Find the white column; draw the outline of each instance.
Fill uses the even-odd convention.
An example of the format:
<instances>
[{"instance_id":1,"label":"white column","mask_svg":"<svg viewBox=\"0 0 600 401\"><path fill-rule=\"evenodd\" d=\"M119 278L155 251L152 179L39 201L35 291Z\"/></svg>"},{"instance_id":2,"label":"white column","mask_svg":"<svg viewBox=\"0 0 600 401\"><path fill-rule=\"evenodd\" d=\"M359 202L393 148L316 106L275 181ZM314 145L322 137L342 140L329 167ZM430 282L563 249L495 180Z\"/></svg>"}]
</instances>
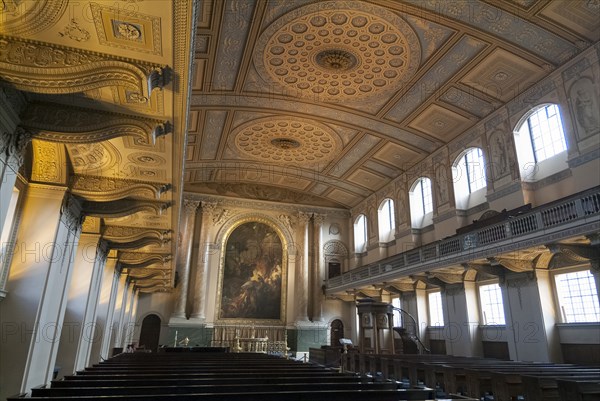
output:
<instances>
[{"instance_id":1,"label":"white column","mask_svg":"<svg viewBox=\"0 0 600 401\"><path fill-rule=\"evenodd\" d=\"M308 231L309 227L310 215L301 211L299 214L299 234L301 241L297 251L301 253L296 265L296 276L294 282L296 290L296 309L297 307L296 318L297 321L307 321L308 319L307 309L308 305L308 282L309 260L308 256L309 238Z\"/></svg>"},{"instance_id":2,"label":"white column","mask_svg":"<svg viewBox=\"0 0 600 401\"><path fill-rule=\"evenodd\" d=\"M199 201L193 201L185 199L184 202L182 224L180 225L181 239L176 261L176 271L179 272L177 295L174 311L170 320L186 319L186 308L188 295L190 275L190 267L194 229L194 224L197 210L199 205Z\"/></svg>"},{"instance_id":3,"label":"white column","mask_svg":"<svg viewBox=\"0 0 600 401\"><path fill-rule=\"evenodd\" d=\"M126 348L130 343L130 339L135 325L135 321L132 321L133 312L134 304L135 306L136 295L138 291L132 282L129 287L128 296L128 304L126 309L123 327L123 331L122 336L123 336L122 343L123 348Z\"/></svg>"},{"instance_id":4,"label":"white column","mask_svg":"<svg viewBox=\"0 0 600 401\"><path fill-rule=\"evenodd\" d=\"M510 359L520 361L561 362L562 358L557 330L555 329L556 317L549 273L541 268L534 272L520 273L507 273L504 280L500 282L502 293L505 313L507 337Z\"/></svg>"},{"instance_id":5,"label":"white column","mask_svg":"<svg viewBox=\"0 0 600 401\"><path fill-rule=\"evenodd\" d=\"M137 317L138 306L139 296L140 291L136 288L133 294L132 301L132 305L129 322L129 329L127 332L126 340L126 344L134 343L133 342L134 333L139 332L139 328L136 321Z\"/></svg>"},{"instance_id":6,"label":"white column","mask_svg":"<svg viewBox=\"0 0 600 401\"><path fill-rule=\"evenodd\" d=\"M33 387L50 383L53 374L60 334L66 305L67 291L71 276L73 258L81 228L80 205L74 198L65 195L66 188L30 183L23 207L23 216L17 236L17 246L12 262L7 288L9 295L0 305L0 316L2 320L4 338L0 345L2 381L0 385L0 398L20 392L28 392Z\"/></svg>"},{"instance_id":7,"label":"white column","mask_svg":"<svg viewBox=\"0 0 600 401\"><path fill-rule=\"evenodd\" d=\"M116 298L116 291L119 280L119 276L115 271L115 267L118 260L114 257L109 256L106 260L103 270L100 294L99 293L98 304L95 323L93 327L92 339L92 343L89 360L86 365L100 362L101 350L104 342L108 343L110 335L110 329L112 317L114 310L114 305ZM106 353L102 355L105 360L109 354Z\"/></svg>"},{"instance_id":8,"label":"white column","mask_svg":"<svg viewBox=\"0 0 600 401\"><path fill-rule=\"evenodd\" d=\"M120 275L116 294L116 298L113 315L111 323L110 336L110 345L108 345L108 355L112 355L112 350L110 347L118 347L119 342L119 333L121 332L122 324L122 316L125 306L123 301L125 300L127 287L128 283L126 274L120 271Z\"/></svg>"},{"instance_id":9,"label":"white column","mask_svg":"<svg viewBox=\"0 0 600 401\"><path fill-rule=\"evenodd\" d=\"M322 236L321 229L325 216L316 214L313 214L313 221L314 224L313 229L313 256L311 269L312 295L311 293L312 303L313 321L322 321L322 308L323 298L322 287L324 278L322 273L323 273L321 257L322 241Z\"/></svg>"},{"instance_id":10,"label":"white column","mask_svg":"<svg viewBox=\"0 0 600 401\"><path fill-rule=\"evenodd\" d=\"M99 250L98 246L100 238L99 234L85 234L81 235L75 256L73 276L68 291L68 298L56 364L61 368L60 375L69 375L80 369L84 368L85 359L77 363L77 359L85 358L89 352L90 337L93 321L91 317L95 315L103 265L106 255L106 249Z\"/></svg>"},{"instance_id":11,"label":"white column","mask_svg":"<svg viewBox=\"0 0 600 401\"><path fill-rule=\"evenodd\" d=\"M445 322L444 333L446 349L447 354L457 356L466 356L470 357L482 355L481 339L479 333L479 315L476 282L466 281L464 283L448 285L442 292L442 296L444 301L444 320Z\"/></svg>"},{"instance_id":12,"label":"white column","mask_svg":"<svg viewBox=\"0 0 600 401\"><path fill-rule=\"evenodd\" d=\"M100 348L99 357L102 359L108 359L111 354L111 345L113 341L114 332L113 328L116 314L117 308L117 302L122 299L118 296L122 291L123 286L125 285L126 275L122 274L117 267L116 259L115 261L115 266L113 270L113 278L110 290L110 296L107 307L106 322L103 331Z\"/></svg>"},{"instance_id":13,"label":"white column","mask_svg":"<svg viewBox=\"0 0 600 401\"><path fill-rule=\"evenodd\" d=\"M118 348L123 348L123 342L124 338L123 334L123 330L125 323L126 315L129 304L128 302L130 293L130 289L131 283L128 277L125 277L125 282L122 294L116 295L121 297L121 301L119 304L118 317L118 321L115 322L115 339L113 347ZM117 313L117 311L114 312Z\"/></svg>"},{"instance_id":14,"label":"white column","mask_svg":"<svg viewBox=\"0 0 600 401\"><path fill-rule=\"evenodd\" d=\"M190 320L204 321L206 317L206 306L207 274L211 249L208 240L208 231L210 227L210 221L216 204L209 204L203 202L200 207L201 219L199 222L200 228L200 233L198 259L194 283L193 309L190 316Z\"/></svg>"}]
</instances>

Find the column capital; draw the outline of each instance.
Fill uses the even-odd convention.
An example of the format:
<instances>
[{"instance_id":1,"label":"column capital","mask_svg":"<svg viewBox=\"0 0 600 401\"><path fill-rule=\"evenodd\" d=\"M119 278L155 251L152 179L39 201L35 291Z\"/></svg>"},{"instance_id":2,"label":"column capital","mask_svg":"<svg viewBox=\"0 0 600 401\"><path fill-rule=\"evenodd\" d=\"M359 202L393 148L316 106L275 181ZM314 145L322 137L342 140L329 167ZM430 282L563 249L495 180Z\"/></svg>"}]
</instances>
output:
<instances>
[{"instance_id":1,"label":"column capital","mask_svg":"<svg viewBox=\"0 0 600 401\"><path fill-rule=\"evenodd\" d=\"M0 154L3 154L9 157L13 156L16 160L18 165L22 165L24 156L25 150L31 141L33 136L30 131L22 127L17 127L14 132L11 133L5 132L0 135Z\"/></svg>"},{"instance_id":2,"label":"column capital","mask_svg":"<svg viewBox=\"0 0 600 401\"><path fill-rule=\"evenodd\" d=\"M200 201L192 200L188 199L184 199L183 203L184 207L184 212L185 210L186 215L193 215L196 211L200 205Z\"/></svg>"}]
</instances>

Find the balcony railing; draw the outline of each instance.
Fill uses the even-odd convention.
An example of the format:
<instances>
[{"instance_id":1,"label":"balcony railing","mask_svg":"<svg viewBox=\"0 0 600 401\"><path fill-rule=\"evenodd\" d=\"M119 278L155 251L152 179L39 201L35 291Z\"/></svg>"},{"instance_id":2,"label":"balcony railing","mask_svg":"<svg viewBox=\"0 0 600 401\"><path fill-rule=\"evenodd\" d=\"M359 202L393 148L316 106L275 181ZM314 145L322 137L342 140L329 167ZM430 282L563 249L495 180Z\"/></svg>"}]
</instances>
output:
<instances>
[{"instance_id":1,"label":"balcony railing","mask_svg":"<svg viewBox=\"0 0 600 401\"><path fill-rule=\"evenodd\" d=\"M597 230L600 223L600 186L533 209L516 217L510 217L501 222L442 240L357 268L327 280L327 291L332 292L352 288L353 285L375 283L381 279L388 279L406 274L412 274L433 267L441 267L441 263L460 263L461 259L465 262L475 258L496 256L500 246L504 247L503 251L508 250L506 244L513 250L522 249L534 244L521 242L537 235L539 242L551 242L563 239L561 235L547 235L565 232L563 237L586 234L585 229L578 233L571 230L574 226L592 224L593 228L588 231Z\"/></svg>"}]
</instances>

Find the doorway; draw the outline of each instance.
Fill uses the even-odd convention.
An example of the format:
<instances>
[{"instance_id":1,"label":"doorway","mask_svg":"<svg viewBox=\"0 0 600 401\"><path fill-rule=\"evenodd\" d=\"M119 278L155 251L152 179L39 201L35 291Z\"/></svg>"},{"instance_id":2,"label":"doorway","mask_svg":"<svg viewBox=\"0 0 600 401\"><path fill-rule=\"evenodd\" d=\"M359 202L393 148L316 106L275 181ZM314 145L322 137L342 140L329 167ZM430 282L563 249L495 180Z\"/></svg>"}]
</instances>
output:
<instances>
[{"instance_id":1,"label":"doorway","mask_svg":"<svg viewBox=\"0 0 600 401\"><path fill-rule=\"evenodd\" d=\"M343 338L344 338L344 326L342 321L338 319L336 319L332 321L330 331L330 345L333 346L340 346L340 342L338 341Z\"/></svg>"},{"instance_id":2,"label":"doorway","mask_svg":"<svg viewBox=\"0 0 600 401\"><path fill-rule=\"evenodd\" d=\"M160 317L155 314L149 314L143 319L141 329L139 343L139 347L145 347L153 352L157 352L159 344L159 340L161 327L161 321Z\"/></svg>"}]
</instances>

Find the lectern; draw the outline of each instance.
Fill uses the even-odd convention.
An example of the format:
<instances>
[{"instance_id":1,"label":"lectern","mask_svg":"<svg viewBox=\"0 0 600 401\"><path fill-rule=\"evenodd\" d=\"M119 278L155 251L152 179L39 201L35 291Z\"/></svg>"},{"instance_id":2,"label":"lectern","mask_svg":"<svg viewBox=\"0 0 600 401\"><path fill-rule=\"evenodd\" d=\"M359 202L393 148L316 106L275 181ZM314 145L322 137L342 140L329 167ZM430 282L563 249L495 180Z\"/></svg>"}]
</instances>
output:
<instances>
[{"instance_id":1,"label":"lectern","mask_svg":"<svg viewBox=\"0 0 600 401\"><path fill-rule=\"evenodd\" d=\"M369 298L357 300L357 311L360 323L359 330L359 349L361 353L392 354L396 351L394 350L393 331L393 305L382 302L376 302Z\"/></svg>"}]
</instances>

